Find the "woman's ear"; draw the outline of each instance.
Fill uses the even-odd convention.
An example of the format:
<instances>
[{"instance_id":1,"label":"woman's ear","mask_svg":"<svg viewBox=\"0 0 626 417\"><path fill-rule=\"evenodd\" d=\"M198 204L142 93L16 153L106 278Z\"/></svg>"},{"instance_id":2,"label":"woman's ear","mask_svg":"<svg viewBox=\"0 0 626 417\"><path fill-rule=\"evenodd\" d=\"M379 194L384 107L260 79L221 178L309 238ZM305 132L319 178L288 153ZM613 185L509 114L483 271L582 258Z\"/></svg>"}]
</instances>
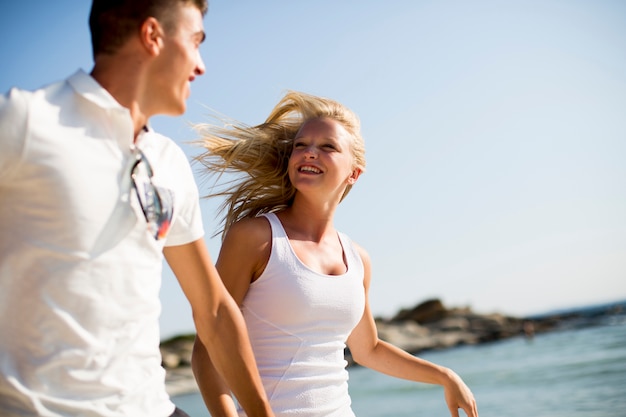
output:
<instances>
[{"instance_id":1,"label":"woman's ear","mask_svg":"<svg viewBox=\"0 0 626 417\"><path fill-rule=\"evenodd\" d=\"M357 179L358 179L362 172L363 171L359 168L354 168L352 172L348 178L348 184L352 185L352 184L356 183Z\"/></svg>"}]
</instances>

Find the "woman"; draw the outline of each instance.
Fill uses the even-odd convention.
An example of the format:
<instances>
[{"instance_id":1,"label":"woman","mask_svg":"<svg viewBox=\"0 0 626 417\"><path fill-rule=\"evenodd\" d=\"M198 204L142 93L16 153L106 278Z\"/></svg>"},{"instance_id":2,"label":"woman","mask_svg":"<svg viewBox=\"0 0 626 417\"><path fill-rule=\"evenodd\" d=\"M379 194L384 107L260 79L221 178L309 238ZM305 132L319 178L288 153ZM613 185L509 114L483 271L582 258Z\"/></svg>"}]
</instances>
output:
<instances>
[{"instance_id":1,"label":"woman","mask_svg":"<svg viewBox=\"0 0 626 417\"><path fill-rule=\"evenodd\" d=\"M358 118L348 109L335 101L291 91L276 106L264 124L250 128L236 123L230 128L203 126L203 143L208 151L199 158L209 172L230 172L246 174L228 182L230 186L214 194L226 197L223 243L216 266L226 286L242 309L261 376L272 408L277 416L354 416L350 406L344 350L346 343L355 361L362 365L395 377L421 382L442 385L451 415L457 416L460 407L471 417L478 415L475 401L471 392L458 375L448 369L415 357L379 339L368 301L370 282L370 259L367 253L334 227L333 218L338 205L358 179L365 167L364 146ZM205 402L213 416L237 415L228 389L216 372L198 342L193 369L204 394Z\"/></svg>"}]
</instances>

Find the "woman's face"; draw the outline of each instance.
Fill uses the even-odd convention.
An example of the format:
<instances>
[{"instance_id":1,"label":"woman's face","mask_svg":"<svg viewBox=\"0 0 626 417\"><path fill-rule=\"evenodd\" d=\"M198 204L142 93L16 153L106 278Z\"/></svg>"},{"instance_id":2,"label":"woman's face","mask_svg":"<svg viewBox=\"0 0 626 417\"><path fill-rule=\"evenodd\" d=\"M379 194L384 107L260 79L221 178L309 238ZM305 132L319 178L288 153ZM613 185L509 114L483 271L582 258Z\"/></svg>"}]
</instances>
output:
<instances>
[{"instance_id":1,"label":"woman's face","mask_svg":"<svg viewBox=\"0 0 626 417\"><path fill-rule=\"evenodd\" d=\"M304 123L294 139L292 153L289 160L289 177L294 187L300 192L318 192L325 196L336 196L340 199L347 185L354 183L360 174L360 169L355 168L352 147L353 138L341 124L333 119L323 117L310 120Z\"/></svg>"}]
</instances>

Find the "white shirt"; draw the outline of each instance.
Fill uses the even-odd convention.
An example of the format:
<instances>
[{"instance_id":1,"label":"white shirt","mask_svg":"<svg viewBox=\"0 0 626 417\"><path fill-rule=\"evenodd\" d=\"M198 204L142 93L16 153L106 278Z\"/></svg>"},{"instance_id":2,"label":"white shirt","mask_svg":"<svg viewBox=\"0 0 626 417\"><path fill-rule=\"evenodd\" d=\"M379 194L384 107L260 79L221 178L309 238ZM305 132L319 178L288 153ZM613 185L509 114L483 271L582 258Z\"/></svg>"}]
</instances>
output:
<instances>
[{"instance_id":1,"label":"white shirt","mask_svg":"<svg viewBox=\"0 0 626 417\"><path fill-rule=\"evenodd\" d=\"M150 235L130 179L130 172L137 150L133 146L133 126L129 111L121 106L89 75L80 70L68 79L32 93L14 89L0 101L0 415L83 416L169 416L174 408L165 391L159 344L160 290L163 246L188 243L203 236L197 190L187 158L173 141L147 128L137 139L136 146L144 152L154 172L153 183L172 191L174 196L174 216L167 238L157 241Z\"/></svg>"}]
</instances>

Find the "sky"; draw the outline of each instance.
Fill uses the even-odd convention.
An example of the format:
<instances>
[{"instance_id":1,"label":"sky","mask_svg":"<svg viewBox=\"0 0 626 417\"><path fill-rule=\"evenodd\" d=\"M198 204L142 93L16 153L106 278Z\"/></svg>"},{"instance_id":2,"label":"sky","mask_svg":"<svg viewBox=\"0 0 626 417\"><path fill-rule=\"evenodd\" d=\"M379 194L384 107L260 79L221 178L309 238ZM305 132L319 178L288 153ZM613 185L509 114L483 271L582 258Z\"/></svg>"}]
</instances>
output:
<instances>
[{"instance_id":1,"label":"sky","mask_svg":"<svg viewBox=\"0 0 626 417\"><path fill-rule=\"evenodd\" d=\"M179 117L155 117L151 125L180 144L190 158L201 150L189 143L198 138L191 125L209 121L213 111L252 125L262 122L287 89L336 99L359 114L367 149L367 169L336 213L335 225L367 250L372 260L371 308L375 316L390 317L429 298L440 298L447 307L469 307L478 312L520 316L626 298L626 2L602 0L454 1L398 0L385 2L365 0L236 1L212 0L204 22L207 36L201 50L208 71L193 82L187 112ZM0 8L0 92L16 86L30 90L66 77L78 69L91 70L92 60L87 22L90 2L83 0L4 2ZM165 266L162 291L162 338L194 331L190 308L171 271ZM220 246L218 209L220 200L201 201L209 250L216 261ZM200 193L209 194L211 183L194 164Z\"/></svg>"}]
</instances>

